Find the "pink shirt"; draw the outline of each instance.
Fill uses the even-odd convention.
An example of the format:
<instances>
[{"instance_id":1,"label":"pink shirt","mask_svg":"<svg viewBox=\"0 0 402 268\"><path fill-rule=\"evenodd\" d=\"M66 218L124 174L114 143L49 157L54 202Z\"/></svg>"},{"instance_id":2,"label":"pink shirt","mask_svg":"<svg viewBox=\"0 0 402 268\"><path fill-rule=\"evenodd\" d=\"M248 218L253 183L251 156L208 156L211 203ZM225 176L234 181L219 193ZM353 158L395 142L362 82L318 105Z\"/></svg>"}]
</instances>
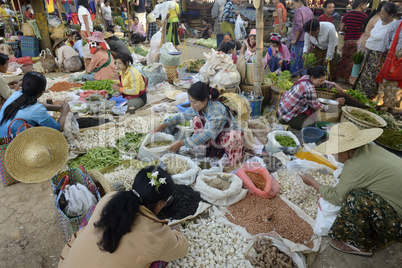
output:
<instances>
[{"instance_id":1,"label":"pink shirt","mask_svg":"<svg viewBox=\"0 0 402 268\"><path fill-rule=\"evenodd\" d=\"M146 35L143 27L141 23L139 22L136 26L135 23L132 24L130 28L130 31L134 34L139 34L145 37Z\"/></svg>"},{"instance_id":2,"label":"pink shirt","mask_svg":"<svg viewBox=\"0 0 402 268\"><path fill-rule=\"evenodd\" d=\"M281 44L281 52L280 59L285 59L283 60L289 62L290 60L290 54L289 50L287 46L283 44ZM269 52L267 52L265 57L264 60L264 61L267 65L268 63L272 57L274 57L276 53L276 49L271 46L272 54L272 56L269 55Z\"/></svg>"},{"instance_id":3,"label":"pink shirt","mask_svg":"<svg viewBox=\"0 0 402 268\"><path fill-rule=\"evenodd\" d=\"M108 61L108 54L106 50L102 49L98 49L98 51L92 56L91 61L87 67L86 70L87 73L90 73L97 68L101 66ZM98 80L102 80L106 79L117 80L118 76L116 68L113 57L112 57L109 65L101 69L95 74L94 78Z\"/></svg>"}]
</instances>

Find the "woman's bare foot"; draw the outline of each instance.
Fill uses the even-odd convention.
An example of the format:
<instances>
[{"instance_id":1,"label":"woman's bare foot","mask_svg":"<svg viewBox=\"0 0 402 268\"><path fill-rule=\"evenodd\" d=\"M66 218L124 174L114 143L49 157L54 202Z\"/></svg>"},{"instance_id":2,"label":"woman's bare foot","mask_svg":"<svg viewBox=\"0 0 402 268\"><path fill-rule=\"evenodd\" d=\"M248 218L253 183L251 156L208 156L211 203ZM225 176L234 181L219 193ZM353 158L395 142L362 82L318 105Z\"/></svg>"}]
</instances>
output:
<instances>
[{"instance_id":1,"label":"woman's bare foot","mask_svg":"<svg viewBox=\"0 0 402 268\"><path fill-rule=\"evenodd\" d=\"M335 249L341 252L346 253L364 256L370 256L372 255L372 251L359 248L353 246L337 240L333 239L332 238L329 242L330 245Z\"/></svg>"}]
</instances>

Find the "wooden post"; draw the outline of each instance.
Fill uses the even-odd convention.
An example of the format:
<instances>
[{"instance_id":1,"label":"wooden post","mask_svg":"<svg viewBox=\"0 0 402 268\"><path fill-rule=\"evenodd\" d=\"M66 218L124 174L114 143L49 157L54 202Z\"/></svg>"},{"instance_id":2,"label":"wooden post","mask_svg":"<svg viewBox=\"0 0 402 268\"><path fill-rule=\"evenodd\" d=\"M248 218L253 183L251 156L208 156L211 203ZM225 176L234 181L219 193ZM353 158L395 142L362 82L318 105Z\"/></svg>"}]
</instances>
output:
<instances>
[{"instance_id":1,"label":"wooden post","mask_svg":"<svg viewBox=\"0 0 402 268\"><path fill-rule=\"evenodd\" d=\"M21 14L22 19L22 23L26 22L25 21L23 11L21 7L20 0L17 1L19 6L19 10Z\"/></svg>"},{"instance_id":2,"label":"wooden post","mask_svg":"<svg viewBox=\"0 0 402 268\"><path fill-rule=\"evenodd\" d=\"M47 17L46 18L46 13L42 0L31 0L31 5L34 11L37 24L41 34L42 40L40 40L40 47L42 50L48 48L52 51L52 46L50 37L49 33Z\"/></svg>"},{"instance_id":3,"label":"wooden post","mask_svg":"<svg viewBox=\"0 0 402 268\"><path fill-rule=\"evenodd\" d=\"M57 7L58 12L61 22L62 26L63 25L63 21L61 12L60 8L61 10L61 5L62 5L60 0L55 0L57 1L57 5L58 9Z\"/></svg>"},{"instance_id":4,"label":"wooden post","mask_svg":"<svg viewBox=\"0 0 402 268\"><path fill-rule=\"evenodd\" d=\"M161 41L161 48L163 44L164 44L166 35L166 30L167 18L165 18L162 22L162 28L161 32L162 30Z\"/></svg>"},{"instance_id":5,"label":"wooden post","mask_svg":"<svg viewBox=\"0 0 402 268\"><path fill-rule=\"evenodd\" d=\"M117 0L115 0L113 1L114 7L114 11L117 15ZM112 17L114 17L113 14Z\"/></svg>"},{"instance_id":6,"label":"wooden post","mask_svg":"<svg viewBox=\"0 0 402 268\"><path fill-rule=\"evenodd\" d=\"M256 64L255 62L256 69L255 74L254 93L259 96L262 96L262 92L261 87L263 76L263 65L262 61L263 47L263 35L264 31L263 12L263 8L264 4L261 0L257 0L261 2L259 6L256 10L256 29L257 33L256 48Z\"/></svg>"},{"instance_id":7,"label":"wooden post","mask_svg":"<svg viewBox=\"0 0 402 268\"><path fill-rule=\"evenodd\" d=\"M18 25L19 31L21 31L21 27L19 22L18 15L16 11L15 5L13 0L11 1L13 9L15 13L15 17Z\"/></svg>"}]
</instances>

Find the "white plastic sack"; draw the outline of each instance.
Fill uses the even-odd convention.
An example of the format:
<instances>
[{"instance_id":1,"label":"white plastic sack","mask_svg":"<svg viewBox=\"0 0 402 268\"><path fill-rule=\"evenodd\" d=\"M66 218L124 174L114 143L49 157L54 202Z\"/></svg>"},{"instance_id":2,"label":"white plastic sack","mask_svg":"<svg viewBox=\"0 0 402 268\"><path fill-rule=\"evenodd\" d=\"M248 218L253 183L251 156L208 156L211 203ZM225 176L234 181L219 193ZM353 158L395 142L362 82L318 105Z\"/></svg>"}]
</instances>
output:
<instances>
[{"instance_id":1,"label":"white plastic sack","mask_svg":"<svg viewBox=\"0 0 402 268\"><path fill-rule=\"evenodd\" d=\"M236 41L237 40L242 40L246 38L247 34L244 24L244 21L242 19L240 14L239 14L236 20L235 25L234 33Z\"/></svg>"},{"instance_id":2,"label":"white plastic sack","mask_svg":"<svg viewBox=\"0 0 402 268\"><path fill-rule=\"evenodd\" d=\"M154 10L151 13L156 17L154 18L159 18L157 17L162 16L162 21L165 20L166 17L170 9L174 9L175 7L175 5L173 1L167 1L156 5L155 6Z\"/></svg>"},{"instance_id":3,"label":"white plastic sack","mask_svg":"<svg viewBox=\"0 0 402 268\"><path fill-rule=\"evenodd\" d=\"M151 162L157 159L160 159L163 155L168 153L168 150L167 150L170 146L157 147L153 148L148 148L145 146L152 142L168 140L174 142L174 137L171 135L165 133L159 132L157 132L153 134L154 135L149 134L146 136L138 152L139 159L144 162Z\"/></svg>"},{"instance_id":4,"label":"white plastic sack","mask_svg":"<svg viewBox=\"0 0 402 268\"><path fill-rule=\"evenodd\" d=\"M179 66L180 64L180 56L175 55L171 55L168 53L177 52L178 52L174 46L172 42L168 42L164 44L163 44L161 48L160 49L160 58L159 62L165 66Z\"/></svg>"},{"instance_id":5,"label":"white plastic sack","mask_svg":"<svg viewBox=\"0 0 402 268\"><path fill-rule=\"evenodd\" d=\"M148 82L153 81L151 82L155 85L163 82L167 80L167 75L166 71L164 67L161 63L153 63L149 65L142 67L142 71L141 72L146 78Z\"/></svg>"},{"instance_id":6,"label":"white plastic sack","mask_svg":"<svg viewBox=\"0 0 402 268\"><path fill-rule=\"evenodd\" d=\"M63 129L63 132L64 136L72 142L78 138L79 132L79 125L73 113L71 112L67 114L65 121L65 125Z\"/></svg>"},{"instance_id":7,"label":"white plastic sack","mask_svg":"<svg viewBox=\"0 0 402 268\"><path fill-rule=\"evenodd\" d=\"M96 197L83 185L79 183L75 185L70 186L65 190L64 194L68 204L65 210L68 217L76 217L84 214L93 206L97 203Z\"/></svg>"},{"instance_id":8,"label":"white plastic sack","mask_svg":"<svg viewBox=\"0 0 402 268\"><path fill-rule=\"evenodd\" d=\"M207 201L215 205L220 206L229 206L234 204L238 202L244 198L247 194L247 190L243 189L243 181L237 176L233 174L223 173L213 173L201 171L197 179L195 184L194 189L200 192L202 198ZM215 188L208 185L209 182L217 178L219 178L226 181L230 182L229 188L225 190L220 190Z\"/></svg>"},{"instance_id":9,"label":"white plastic sack","mask_svg":"<svg viewBox=\"0 0 402 268\"><path fill-rule=\"evenodd\" d=\"M153 35L150 42L150 50L148 54L147 55L147 65L150 65L154 63L158 63L159 62L161 43L161 39L162 35L161 31L159 31Z\"/></svg>"},{"instance_id":10,"label":"white plastic sack","mask_svg":"<svg viewBox=\"0 0 402 268\"><path fill-rule=\"evenodd\" d=\"M269 153L273 154L282 151L287 154L295 154L299 149L301 145L298 139L292 132L288 131L273 131L269 133L268 132L267 138L268 136L268 142L265 148ZM275 138L277 135L282 136L286 136L290 137L295 141L296 145L295 147L286 147L282 146L277 142Z\"/></svg>"},{"instance_id":11,"label":"white plastic sack","mask_svg":"<svg viewBox=\"0 0 402 268\"><path fill-rule=\"evenodd\" d=\"M54 15L49 15L48 18L48 24L53 27L55 28L60 27L58 26L62 23L61 22L60 18Z\"/></svg>"},{"instance_id":12,"label":"white plastic sack","mask_svg":"<svg viewBox=\"0 0 402 268\"><path fill-rule=\"evenodd\" d=\"M241 78L240 73L235 69L229 72L227 70L223 70L219 71L216 75L210 78L209 83L210 81L210 86L215 88L215 87L219 89L225 89L234 88L238 86L239 86Z\"/></svg>"},{"instance_id":13,"label":"white plastic sack","mask_svg":"<svg viewBox=\"0 0 402 268\"><path fill-rule=\"evenodd\" d=\"M133 60L133 62L142 62L142 61L146 60L146 57L143 56L135 53L132 53L131 56Z\"/></svg>"},{"instance_id":14,"label":"white plastic sack","mask_svg":"<svg viewBox=\"0 0 402 268\"><path fill-rule=\"evenodd\" d=\"M318 200L318 204L317 215L314 228L314 233L320 236L324 236L328 235L328 233L334 222L341 208L340 206L336 206L323 199L321 195Z\"/></svg>"},{"instance_id":15,"label":"white plastic sack","mask_svg":"<svg viewBox=\"0 0 402 268\"><path fill-rule=\"evenodd\" d=\"M197 164L188 157L176 154L166 154L160 159L164 166L164 161L165 161L170 158L174 158L181 159L188 163L188 167L189 169L183 173L179 174L171 175L172 178L175 183L179 184L190 185L194 183L196 181L197 175L200 170L200 169Z\"/></svg>"},{"instance_id":16,"label":"white plastic sack","mask_svg":"<svg viewBox=\"0 0 402 268\"><path fill-rule=\"evenodd\" d=\"M329 168L328 166L319 164L313 161L304 160L300 159L296 159L286 163L288 173L290 174L294 174L302 172L317 171L319 171L325 174L331 174L334 172L333 169Z\"/></svg>"}]
</instances>

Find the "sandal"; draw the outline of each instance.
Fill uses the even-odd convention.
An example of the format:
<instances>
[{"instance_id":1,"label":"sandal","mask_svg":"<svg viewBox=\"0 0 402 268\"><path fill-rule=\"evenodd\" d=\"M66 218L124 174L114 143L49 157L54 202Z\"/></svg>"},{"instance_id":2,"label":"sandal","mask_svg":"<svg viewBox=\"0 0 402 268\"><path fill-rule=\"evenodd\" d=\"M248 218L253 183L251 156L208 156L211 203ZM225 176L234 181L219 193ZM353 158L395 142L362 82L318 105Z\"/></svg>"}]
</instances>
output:
<instances>
[{"instance_id":1,"label":"sandal","mask_svg":"<svg viewBox=\"0 0 402 268\"><path fill-rule=\"evenodd\" d=\"M360 249L358 248L343 242L335 240L336 239L331 239L329 242L330 246L339 251L343 253L354 254L354 255L365 256L372 256L373 254L373 252L371 250L367 251L363 249ZM344 250L335 245L334 241L341 243L344 245L345 245L352 249L353 251Z\"/></svg>"}]
</instances>

